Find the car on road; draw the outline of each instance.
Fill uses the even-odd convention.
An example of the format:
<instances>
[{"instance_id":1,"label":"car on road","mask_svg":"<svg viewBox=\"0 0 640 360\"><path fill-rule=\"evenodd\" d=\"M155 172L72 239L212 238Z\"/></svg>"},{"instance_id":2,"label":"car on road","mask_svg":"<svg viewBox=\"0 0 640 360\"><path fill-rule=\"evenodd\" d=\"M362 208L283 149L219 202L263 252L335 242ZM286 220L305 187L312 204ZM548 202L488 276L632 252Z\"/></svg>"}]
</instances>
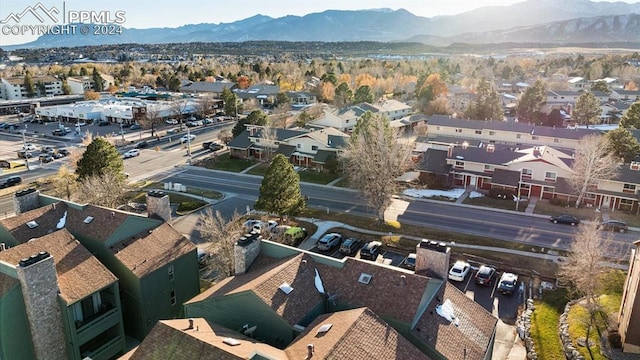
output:
<instances>
[{"instance_id":1,"label":"car on road","mask_svg":"<svg viewBox=\"0 0 640 360\"><path fill-rule=\"evenodd\" d=\"M417 256L416 253L410 253L403 261L401 264L402 267L411 270L415 270Z\"/></svg>"},{"instance_id":2,"label":"car on road","mask_svg":"<svg viewBox=\"0 0 640 360\"><path fill-rule=\"evenodd\" d=\"M62 155L64 154L57 152L55 152L50 155L55 159L60 159L65 157L65 155Z\"/></svg>"},{"instance_id":3,"label":"car on road","mask_svg":"<svg viewBox=\"0 0 640 360\"><path fill-rule=\"evenodd\" d=\"M202 119L203 125L207 125L212 124L215 122L211 119L205 118L207 119L203 119L203 121Z\"/></svg>"},{"instance_id":4,"label":"car on road","mask_svg":"<svg viewBox=\"0 0 640 360\"><path fill-rule=\"evenodd\" d=\"M58 150L57 148L57 153L61 154L65 156L67 156L71 153L68 149L64 148L59 148Z\"/></svg>"},{"instance_id":5,"label":"car on road","mask_svg":"<svg viewBox=\"0 0 640 360\"><path fill-rule=\"evenodd\" d=\"M361 243L362 242L358 239L354 238L347 238L341 245L339 251L344 254L349 255L353 253L357 250Z\"/></svg>"},{"instance_id":6,"label":"car on road","mask_svg":"<svg viewBox=\"0 0 640 360\"><path fill-rule=\"evenodd\" d=\"M99 121L98 124L98 126L102 127L103 126L109 126L110 124L110 122L108 121Z\"/></svg>"},{"instance_id":7,"label":"car on road","mask_svg":"<svg viewBox=\"0 0 640 360\"><path fill-rule=\"evenodd\" d=\"M64 136L70 132L63 128L59 128L52 131L52 134L55 136Z\"/></svg>"},{"instance_id":8,"label":"car on road","mask_svg":"<svg viewBox=\"0 0 640 360\"><path fill-rule=\"evenodd\" d=\"M177 125L179 123L178 120L172 119L169 119L165 120L165 123L169 125Z\"/></svg>"},{"instance_id":9,"label":"car on road","mask_svg":"<svg viewBox=\"0 0 640 360\"><path fill-rule=\"evenodd\" d=\"M628 231L628 226L625 222L617 220L607 220L605 221L604 221L598 225L602 230L613 231L617 232L624 233Z\"/></svg>"},{"instance_id":10,"label":"car on road","mask_svg":"<svg viewBox=\"0 0 640 360\"><path fill-rule=\"evenodd\" d=\"M471 268L470 264L465 261L456 261L449 271L448 278L451 280L460 282L464 281L469 272Z\"/></svg>"},{"instance_id":11,"label":"car on road","mask_svg":"<svg viewBox=\"0 0 640 360\"><path fill-rule=\"evenodd\" d=\"M54 159L52 155L48 154L43 154L39 156L39 161L43 163L48 163L54 161Z\"/></svg>"},{"instance_id":12,"label":"car on road","mask_svg":"<svg viewBox=\"0 0 640 360\"><path fill-rule=\"evenodd\" d=\"M131 149L124 153L123 156L125 159L133 157L141 155L140 154L140 150L138 149Z\"/></svg>"},{"instance_id":13,"label":"car on road","mask_svg":"<svg viewBox=\"0 0 640 360\"><path fill-rule=\"evenodd\" d=\"M478 284L486 285L490 285L496 271L493 267L482 265L478 270L476 273L475 278L475 282Z\"/></svg>"},{"instance_id":14,"label":"car on road","mask_svg":"<svg viewBox=\"0 0 640 360\"><path fill-rule=\"evenodd\" d=\"M138 124L133 124L132 126L131 124L130 130L138 130L142 129L142 126Z\"/></svg>"},{"instance_id":15,"label":"car on road","mask_svg":"<svg viewBox=\"0 0 640 360\"><path fill-rule=\"evenodd\" d=\"M183 143L192 142L196 137L196 135L192 134L187 134L189 135L184 135L180 138L180 142Z\"/></svg>"},{"instance_id":16,"label":"car on road","mask_svg":"<svg viewBox=\"0 0 640 360\"><path fill-rule=\"evenodd\" d=\"M140 141L142 142L138 142L135 146L136 149L143 149L148 147L149 145L148 141Z\"/></svg>"},{"instance_id":17,"label":"car on road","mask_svg":"<svg viewBox=\"0 0 640 360\"><path fill-rule=\"evenodd\" d=\"M41 151L43 152L41 153L45 153L53 155L55 152L56 154L56 149L52 146L44 146Z\"/></svg>"},{"instance_id":18,"label":"car on road","mask_svg":"<svg viewBox=\"0 0 640 360\"><path fill-rule=\"evenodd\" d=\"M184 124L188 127L194 127L198 126L195 121L188 121Z\"/></svg>"},{"instance_id":19,"label":"car on road","mask_svg":"<svg viewBox=\"0 0 640 360\"><path fill-rule=\"evenodd\" d=\"M338 233L329 233L325 235L318 241L317 245L318 249L322 251L326 251L330 250L336 246L340 245L340 244L342 240L342 235Z\"/></svg>"},{"instance_id":20,"label":"car on road","mask_svg":"<svg viewBox=\"0 0 640 360\"><path fill-rule=\"evenodd\" d=\"M23 179L19 176L10 176L10 177L3 179L0 180L0 188L5 188L21 184Z\"/></svg>"},{"instance_id":21,"label":"car on road","mask_svg":"<svg viewBox=\"0 0 640 360\"><path fill-rule=\"evenodd\" d=\"M37 149L37 148L34 144L30 143L27 143L23 145L23 150L30 151L36 151Z\"/></svg>"},{"instance_id":22,"label":"car on road","mask_svg":"<svg viewBox=\"0 0 640 360\"><path fill-rule=\"evenodd\" d=\"M364 245L364 246L360 251L360 258L363 259L375 261L380 253L380 249L382 245L382 243L378 241L371 241Z\"/></svg>"},{"instance_id":23,"label":"car on road","mask_svg":"<svg viewBox=\"0 0 640 360\"><path fill-rule=\"evenodd\" d=\"M202 143L203 148L208 149L213 152L220 150L223 148L223 145L212 141L206 141Z\"/></svg>"},{"instance_id":24,"label":"car on road","mask_svg":"<svg viewBox=\"0 0 640 360\"><path fill-rule=\"evenodd\" d=\"M29 158L33 157L33 155L30 151L20 150L17 153L18 158L26 159Z\"/></svg>"},{"instance_id":25,"label":"car on road","mask_svg":"<svg viewBox=\"0 0 640 360\"><path fill-rule=\"evenodd\" d=\"M518 275L513 273L505 272L501 275L498 286L498 289L502 294L507 295L513 294L518 284Z\"/></svg>"},{"instance_id":26,"label":"car on road","mask_svg":"<svg viewBox=\"0 0 640 360\"><path fill-rule=\"evenodd\" d=\"M552 216L548 219L552 222L556 224L558 223L567 224L574 226L578 225L581 221L575 217L571 215L565 214L562 215L556 216Z\"/></svg>"}]
</instances>

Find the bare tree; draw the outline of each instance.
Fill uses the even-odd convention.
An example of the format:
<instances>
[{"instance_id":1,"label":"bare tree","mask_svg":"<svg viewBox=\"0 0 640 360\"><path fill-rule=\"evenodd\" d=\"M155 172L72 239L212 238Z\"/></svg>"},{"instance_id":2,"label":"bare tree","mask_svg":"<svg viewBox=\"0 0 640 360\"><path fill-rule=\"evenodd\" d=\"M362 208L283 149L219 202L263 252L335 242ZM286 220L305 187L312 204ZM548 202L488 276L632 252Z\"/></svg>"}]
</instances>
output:
<instances>
[{"instance_id":1,"label":"bare tree","mask_svg":"<svg viewBox=\"0 0 640 360\"><path fill-rule=\"evenodd\" d=\"M271 113L269 117L269 122L275 127L279 127L284 129L287 128L289 113L288 115L289 108L289 104L284 104L274 108Z\"/></svg>"},{"instance_id":2,"label":"bare tree","mask_svg":"<svg viewBox=\"0 0 640 360\"><path fill-rule=\"evenodd\" d=\"M360 191L370 206L377 211L378 221L384 221L384 212L390 203L397 187L395 179L404 173L410 165L410 156L413 145L410 141L399 141L399 134L396 129L390 127L387 117L376 115L367 116L363 122L359 121L354 132L349 144L343 154L343 160L344 172L347 176L350 184Z\"/></svg>"},{"instance_id":3,"label":"bare tree","mask_svg":"<svg viewBox=\"0 0 640 360\"><path fill-rule=\"evenodd\" d=\"M107 172L101 175L95 175L84 178L79 184L78 199L81 199L84 203L88 203L105 207L114 208L121 204L126 190L124 184L124 175L121 173Z\"/></svg>"},{"instance_id":4,"label":"bare tree","mask_svg":"<svg viewBox=\"0 0 640 360\"><path fill-rule=\"evenodd\" d=\"M207 116L208 115L214 112L214 107L215 103L214 99L212 95L207 95L199 98L198 99L196 107L196 111L201 118L206 118Z\"/></svg>"},{"instance_id":5,"label":"bare tree","mask_svg":"<svg viewBox=\"0 0 640 360\"><path fill-rule=\"evenodd\" d=\"M616 177L617 173L618 164L614 154L609 151L610 147L608 138L604 136L594 135L589 135L581 139L580 146L576 151L574 163L572 167L572 172L569 177L568 181L578 194L575 204L576 209L580 205L586 193L590 186L595 186L600 179L610 179Z\"/></svg>"},{"instance_id":6,"label":"bare tree","mask_svg":"<svg viewBox=\"0 0 640 360\"><path fill-rule=\"evenodd\" d=\"M59 197L63 197L67 199L67 200L71 200L72 196L76 193L78 187L77 178L75 174L71 172L68 166L61 166L58 170L57 174L53 179L53 191L55 196Z\"/></svg>"},{"instance_id":7,"label":"bare tree","mask_svg":"<svg viewBox=\"0 0 640 360\"><path fill-rule=\"evenodd\" d=\"M230 276L234 274L235 270L234 263L234 245L236 242L245 231L244 226L240 220L240 216L236 211L230 220L226 220L219 211L214 212L210 206L200 217L196 227L203 239L209 244L205 250L212 255L207 264L226 276Z\"/></svg>"},{"instance_id":8,"label":"bare tree","mask_svg":"<svg viewBox=\"0 0 640 360\"><path fill-rule=\"evenodd\" d=\"M170 107L171 107L171 111L173 114L178 119L180 128L179 130L182 131L183 129L183 119L187 112L186 111L188 105L187 101L183 99L178 99L180 100L176 100L172 101Z\"/></svg>"},{"instance_id":9,"label":"bare tree","mask_svg":"<svg viewBox=\"0 0 640 360\"><path fill-rule=\"evenodd\" d=\"M233 138L233 136L230 128L227 127L221 130L220 131L218 137L224 144L228 144Z\"/></svg>"},{"instance_id":10,"label":"bare tree","mask_svg":"<svg viewBox=\"0 0 640 360\"><path fill-rule=\"evenodd\" d=\"M145 117L141 121L143 127L151 129L151 136L154 136L155 130L160 124L162 120L160 116L160 110L155 106L147 106L146 108Z\"/></svg>"},{"instance_id":11,"label":"bare tree","mask_svg":"<svg viewBox=\"0 0 640 360\"><path fill-rule=\"evenodd\" d=\"M261 127L260 136L260 142L263 147L262 155L263 153L263 160L270 162L273 158L277 149L276 143L278 139L277 138L277 129L269 126Z\"/></svg>"},{"instance_id":12,"label":"bare tree","mask_svg":"<svg viewBox=\"0 0 640 360\"><path fill-rule=\"evenodd\" d=\"M609 263L622 257L621 248L615 245L609 233L604 233L599 227L596 221L592 222L583 223L578 230L570 247L566 261L560 264L557 275L560 280L567 285L574 294L584 297L586 301L585 305L589 316L586 320L586 341L589 352L592 356L589 341L592 328L600 309L598 299L604 292L607 283L605 275L610 271Z\"/></svg>"}]
</instances>

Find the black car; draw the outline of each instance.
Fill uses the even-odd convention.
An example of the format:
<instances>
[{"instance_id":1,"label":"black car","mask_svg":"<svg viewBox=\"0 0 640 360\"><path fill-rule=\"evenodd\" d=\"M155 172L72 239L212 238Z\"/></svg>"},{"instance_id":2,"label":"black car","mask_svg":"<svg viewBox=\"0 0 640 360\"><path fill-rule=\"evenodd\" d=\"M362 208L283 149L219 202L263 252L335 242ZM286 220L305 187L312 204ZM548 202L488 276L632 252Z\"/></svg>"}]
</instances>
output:
<instances>
[{"instance_id":1,"label":"black car","mask_svg":"<svg viewBox=\"0 0 640 360\"><path fill-rule=\"evenodd\" d=\"M19 176L12 176L5 179L0 180L0 188L5 188L17 185L21 183L23 179Z\"/></svg>"},{"instance_id":2,"label":"black car","mask_svg":"<svg viewBox=\"0 0 640 360\"><path fill-rule=\"evenodd\" d=\"M573 216L564 214L564 215L557 216L553 216L549 218L550 221L557 224L557 223L568 224L572 226L577 226L580 222L580 220Z\"/></svg>"},{"instance_id":3,"label":"black car","mask_svg":"<svg viewBox=\"0 0 640 360\"><path fill-rule=\"evenodd\" d=\"M150 144L146 141L142 141L138 143L135 146L136 149L143 149L148 147L149 145Z\"/></svg>"},{"instance_id":4,"label":"black car","mask_svg":"<svg viewBox=\"0 0 640 360\"><path fill-rule=\"evenodd\" d=\"M99 123L98 121L98 126L109 126L110 124L110 122L106 121L100 121Z\"/></svg>"},{"instance_id":5,"label":"black car","mask_svg":"<svg viewBox=\"0 0 640 360\"><path fill-rule=\"evenodd\" d=\"M59 159L64 158L65 155L62 154L58 152L56 152L51 155L54 159Z\"/></svg>"},{"instance_id":6,"label":"black car","mask_svg":"<svg viewBox=\"0 0 640 360\"><path fill-rule=\"evenodd\" d=\"M223 145L220 144L212 141L206 141L202 143L203 148L208 149L213 152L214 152L223 148Z\"/></svg>"},{"instance_id":7,"label":"black car","mask_svg":"<svg viewBox=\"0 0 640 360\"><path fill-rule=\"evenodd\" d=\"M71 153L70 152L69 150L64 148L59 148L61 149L57 149L57 153L60 154L65 155L63 156L67 156Z\"/></svg>"},{"instance_id":8,"label":"black car","mask_svg":"<svg viewBox=\"0 0 640 360\"><path fill-rule=\"evenodd\" d=\"M378 255L380 251L381 243L377 241L372 241L368 243L364 245L364 246L360 251L360 258L363 259L372 260L376 260Z\"/></svg>"},{"instance_id":9,"label":"black car","mask_svg":"<svg viewBox=\"0 0 640 360\"><path fill-rule=\"evenodd\" d=\"M599 227L604 230L613 231L617 232L624 233L628 231L628 227L626 223L622 221L616 220L607 220L598 225L600 226Z\"/></svg>"},{"instance_id":10,"label":"black car","mask_svg":"<svg viewBox=\"0 0 640 360\"><path fill-rule=\"evenodd\" d=\"M492 279L495 273L495 269L491 267L483 265L482 265L477 272L475 276L475 282L478 284L487 285L491 284Z\"/></svg>"},{"instance_id":11,"label":"black car","mask_svg":"<svg viewBox=\"0 0 640 360\"><path fill-rule=\"evenodd\" d=\"M361 241L359 239L353 238L347 238L341 245L339 250L341 253L349 255L355 252L360 245Z\"/></svg>"}]
</instances>

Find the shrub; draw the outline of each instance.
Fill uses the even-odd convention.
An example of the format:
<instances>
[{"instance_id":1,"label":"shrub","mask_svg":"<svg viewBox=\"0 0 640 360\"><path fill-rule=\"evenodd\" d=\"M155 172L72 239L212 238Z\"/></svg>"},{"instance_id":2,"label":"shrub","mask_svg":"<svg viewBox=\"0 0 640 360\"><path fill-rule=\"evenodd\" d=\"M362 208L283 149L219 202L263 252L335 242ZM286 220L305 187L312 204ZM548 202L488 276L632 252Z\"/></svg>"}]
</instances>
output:
<instances>
[{"instance_id":1,"label":"shrub","mask_svg":"<svg viewBox=\"0 0 640 360\"><path fill-rule=\"evenodd\" d=\"M491 188L488 193L488 196L492 198L499 199L504 199L513 200L515 193L514 191L507 189Z\"/></svg>"},{"instance_id":2,"label":"shrub","mask_svg":"<svg viewBox=\"0 0 640 360\"><path fill-rule=\"evenodd\" d=\"M181 202L177 210L179 212L186 212L194 210L202 206L202 202L194 201L187 201L185 202Z\"/></svg>"}]
</instances>

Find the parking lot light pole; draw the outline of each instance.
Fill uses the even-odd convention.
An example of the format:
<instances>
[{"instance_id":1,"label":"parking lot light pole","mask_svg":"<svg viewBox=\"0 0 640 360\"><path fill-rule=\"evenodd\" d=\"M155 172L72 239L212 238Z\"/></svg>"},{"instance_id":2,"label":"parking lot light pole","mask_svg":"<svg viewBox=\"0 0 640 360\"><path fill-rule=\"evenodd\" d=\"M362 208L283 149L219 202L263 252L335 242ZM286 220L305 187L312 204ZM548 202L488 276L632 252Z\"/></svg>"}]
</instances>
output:
<instances>
[{"instance_id":1,"label":"parking lot light pole","mask_svg":"<svg viewBox=\"0 0 640 360\"><path fill-rule=\"evenodd\" d=\"M29 153L26 149L26 137L25 132L26 134L26 129L22 131L23 149L23 150L25 154L25 162L27 171L31 170L30 169L29 164L29 159L28 155Z\"/></svg>"}]
</instances>

